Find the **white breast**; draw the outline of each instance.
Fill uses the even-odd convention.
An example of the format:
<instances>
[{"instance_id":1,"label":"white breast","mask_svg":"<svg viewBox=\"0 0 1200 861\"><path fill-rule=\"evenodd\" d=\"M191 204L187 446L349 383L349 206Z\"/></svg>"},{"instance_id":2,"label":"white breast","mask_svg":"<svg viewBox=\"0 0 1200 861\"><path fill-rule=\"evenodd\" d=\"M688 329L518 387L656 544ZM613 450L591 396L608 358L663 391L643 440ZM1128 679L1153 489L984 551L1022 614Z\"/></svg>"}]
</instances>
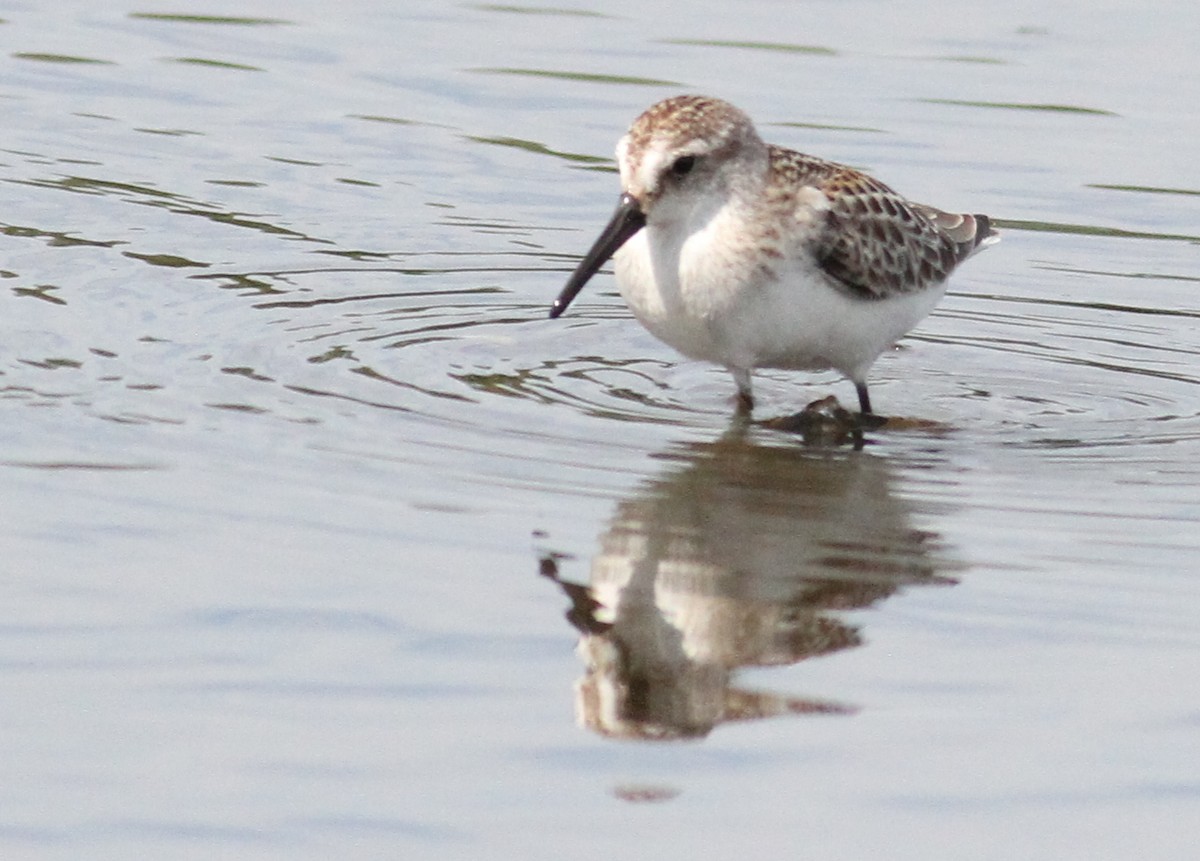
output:
<instances>
[{"instance_id":1,"label":"white breast","mask_svg":"<svg viewBox=\"0 0 1200 861\"><path fill-rule=\"evenodd\" d=\"M691 234L649 226L637 234L617 253L615 260L619 291L639 321L654 335L688 357L717 363L733 370L766 367L790 369L836 369L854 379L861 379L875 359L929 312L945 292L942 285L884 300L865 300L847 293L824 274L808 251L781 258L743 242L748 233L732 221L727 210Z\"/></svg>"}]
</instances>

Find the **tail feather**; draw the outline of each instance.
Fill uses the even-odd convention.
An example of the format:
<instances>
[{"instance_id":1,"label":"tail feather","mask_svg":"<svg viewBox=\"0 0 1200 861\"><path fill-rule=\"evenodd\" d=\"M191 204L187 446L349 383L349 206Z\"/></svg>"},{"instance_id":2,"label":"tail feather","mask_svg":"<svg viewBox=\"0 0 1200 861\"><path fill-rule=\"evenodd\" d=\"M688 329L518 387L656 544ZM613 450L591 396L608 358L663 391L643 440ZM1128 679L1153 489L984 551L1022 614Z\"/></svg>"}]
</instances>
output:
<instances>
[{"instance_id":1,"label":"tail feather","mask_svg":"<svg viewBox=\"0 0 1200 861\"><path fill-rule=\"evenodd\" d=\"M1001 237L1000 233L993 228L991 218L981 213L968 216L964 216L964 220L971 219L975 224L973 242L973 251L998 243Z\"/></svg>"},{"instance_id":2,"label":"tail feather","mask_svg":"<svg viewBox=\"0 0 1200 861\"><path fill-rule=\"evenodd\" d=\"M920 212L934 224L945 237L955 244L959 263L981 249L999 241L1000 235L991 225L991 218L982 214L949 213L927 205L916 205Z\"/></svg>"}]
</instances>

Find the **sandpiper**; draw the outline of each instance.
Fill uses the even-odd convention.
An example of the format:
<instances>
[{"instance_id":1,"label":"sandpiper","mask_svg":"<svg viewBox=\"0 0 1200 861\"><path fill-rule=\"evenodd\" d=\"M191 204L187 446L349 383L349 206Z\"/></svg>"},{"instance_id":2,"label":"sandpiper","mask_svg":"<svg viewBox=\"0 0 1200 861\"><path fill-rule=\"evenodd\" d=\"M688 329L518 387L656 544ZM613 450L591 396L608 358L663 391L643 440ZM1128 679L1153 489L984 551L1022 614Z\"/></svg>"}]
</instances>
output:
<instances>
[{"instance_id":1,"label":"sandpiper","mask_svg":"<svg viewBox=\"0 0 1200 861\"><path fill-rule=\"evenodd\" d=\"M551 319L560 316L590 278L613 256L619 291L637 318L651 333L686 356L721 364L735 377L739 412L753 409L752 369L835 369L854 382L862 414L872 413L865 377L875 360L930 312L943 295L949 272L975 252L999 239L986 215L949 213L904 199L883 183L852 168L763 142L746 113L719 99L685 94L659 102L640 115L615 150L623 189L615 213L550 308Z\"/></svg>"}]
</instances>

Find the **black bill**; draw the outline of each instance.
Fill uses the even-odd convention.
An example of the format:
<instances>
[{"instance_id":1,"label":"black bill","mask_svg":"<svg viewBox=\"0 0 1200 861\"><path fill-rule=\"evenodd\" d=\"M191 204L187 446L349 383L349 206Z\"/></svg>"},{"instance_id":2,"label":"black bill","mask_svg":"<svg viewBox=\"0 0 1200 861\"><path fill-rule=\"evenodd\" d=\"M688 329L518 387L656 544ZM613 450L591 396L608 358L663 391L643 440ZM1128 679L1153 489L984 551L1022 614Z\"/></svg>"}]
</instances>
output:
<instances>
[{"instance_id":1,"label":"black bill","mask_svg":"<svg viewBox=\"0 0 1200 861\"><path fill-rule=\"evenodd\" d=\"M549 312L550 319L557 318L564 312L586 283L622 245L645 225L646 219L637 199L627 193L622 195L616 210L600 236L572 274L560 294L554 301Z\"/></svg>"}]
</instances>

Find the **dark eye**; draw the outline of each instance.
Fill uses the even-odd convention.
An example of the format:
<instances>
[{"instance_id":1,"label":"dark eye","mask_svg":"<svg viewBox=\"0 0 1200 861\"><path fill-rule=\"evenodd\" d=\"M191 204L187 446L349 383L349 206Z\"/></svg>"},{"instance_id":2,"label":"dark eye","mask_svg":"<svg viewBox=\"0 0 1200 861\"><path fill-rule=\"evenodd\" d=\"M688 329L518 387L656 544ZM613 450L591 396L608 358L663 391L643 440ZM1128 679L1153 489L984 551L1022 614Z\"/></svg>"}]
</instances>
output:
<instances>
[{"instance_id":1,"label":"dark eye","mask_svg":"<svg viewBox=\"0 0 1200 861\"><path fill-rule=\"evenodd\" d=\"M695 156L687 155L677 158L672 164L670 169L672 174L677 177L683 177L689 174L693 169L697 160Z\"/></svg>"}]
</instances>

